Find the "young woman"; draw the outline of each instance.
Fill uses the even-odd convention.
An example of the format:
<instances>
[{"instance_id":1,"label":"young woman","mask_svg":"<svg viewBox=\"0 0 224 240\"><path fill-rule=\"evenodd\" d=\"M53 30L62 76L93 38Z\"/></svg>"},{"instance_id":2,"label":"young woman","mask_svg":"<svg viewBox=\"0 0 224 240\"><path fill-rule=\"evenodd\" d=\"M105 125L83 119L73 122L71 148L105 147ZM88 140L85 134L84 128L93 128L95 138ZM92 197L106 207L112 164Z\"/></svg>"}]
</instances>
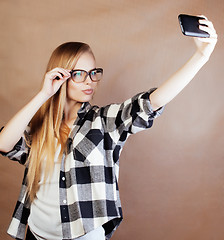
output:
<instances>
[{"instance_id":1,"label":"young woman","mask_svg":"<svg viewBox=\"0 0 224 240\"><path fill-rule=\"evenodd\" d=\"M204 64L208 61L217 41L217 34L211 22L206 19L199 22L208 25L199 27L210 34L210 38L204 39L195 38L197 50L191 59L159 88L150 90L139 94L121 104L112 104L104 107L92 106L88 103L92 98L103 75L103 70L97 67L93 53L87 44L76 42L70 42L60 45L53 53L48 64L42 87L38 94L7 123L0 133L0 150L2 154L25 165L25 173L21 191L8 232L12 237L23 240L26 234L26 240L38 239L57 240L67 239L94 240L109 239L122 220L122 214L118 188L119 155L123 146L129 135L151 127L154 119L161 114L163 107L177 95L192 79Z\"/></svg>"}]
</instances>

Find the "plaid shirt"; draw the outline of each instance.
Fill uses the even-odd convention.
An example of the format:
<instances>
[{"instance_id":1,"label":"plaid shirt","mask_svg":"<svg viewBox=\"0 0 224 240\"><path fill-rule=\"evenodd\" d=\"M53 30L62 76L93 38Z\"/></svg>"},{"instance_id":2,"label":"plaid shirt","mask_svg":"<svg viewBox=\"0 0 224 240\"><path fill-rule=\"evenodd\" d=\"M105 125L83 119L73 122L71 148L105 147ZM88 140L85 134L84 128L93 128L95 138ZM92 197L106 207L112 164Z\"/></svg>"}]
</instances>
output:
<instances>
[{"instance_id":1,"label":"plaid shirt","mask_svg":"<svg viewBox=\"0 0 224 240\"><path fill-rule=\"evenodd\" d=\"M122 212L118 188L119 158L122 148L129 135L151 127L154 119L162 113L163 108L153 112L149 99L150 93L156 89L151 89L150 91L139 94L121 104L112 104L104 107L92 106L88 103L84 103L80 109L67 143L68 153L63 155L60 171L59 182L59 195L63 240L68 239L75 239L100 226L105 228L106 239L110 239L112 235L122 220ZM26 196L26 178L28 167L26 167L23 180L22 187L8 232L12 237L20 240L24 239L27 222L30 211L30 203ZM25 141L25 135L30 133L25 131L23 136L10 152L1 154L13 160L19 161L23 165L26 161L29 151Z\"/></svg>"}]
</instances>

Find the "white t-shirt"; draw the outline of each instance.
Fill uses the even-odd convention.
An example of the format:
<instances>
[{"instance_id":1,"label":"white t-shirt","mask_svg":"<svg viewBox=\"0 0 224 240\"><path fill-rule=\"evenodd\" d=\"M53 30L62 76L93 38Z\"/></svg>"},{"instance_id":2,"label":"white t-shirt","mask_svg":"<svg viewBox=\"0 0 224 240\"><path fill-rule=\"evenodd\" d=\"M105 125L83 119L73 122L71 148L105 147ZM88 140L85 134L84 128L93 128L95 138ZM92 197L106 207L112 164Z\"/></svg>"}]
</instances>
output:
<instances>
[{"instance_id":1,"label":"white t-shirt","mask_svg":"<svg viewBox=\"0 0 224 240\"><path fill-rule=\"evenodd\" d=\"M42 174L41 179L39 183L39 189L34 200L31 205L30 211L30 215L28 219L28 224L31 231L35 237L39 240L63 240L62 229L59 199L59 182L60 166L60 162L58 159L60 153L61 147L59 147L56 152L54 162L55 163L53 172L51 178L48 178L44 185L44 174ZM105 239L105 232L102 226L94 230L81 237L77 238L79 240L101 240Z\"/></svg>"},{"instance_id":2,"label":"white t-shirt","mask_svg":"<svg viewBox=\"0 0 224 240\"><path fill-rule=\"evenodd\" d=\"M61 147L59 147L56 152L54 162L55 162L54 169L50 180L49 177L44 185L44 174L42 174L39 184L39 189L34 200L31 205L30 211L30 215L28 219L28 224L32 232L38 240L59 240L63 239L62 234L62 229L60 213L59 194L59 182L60 166L60 162L58 162L58 155L59 157Z\"/></svg>"}]
</instances>

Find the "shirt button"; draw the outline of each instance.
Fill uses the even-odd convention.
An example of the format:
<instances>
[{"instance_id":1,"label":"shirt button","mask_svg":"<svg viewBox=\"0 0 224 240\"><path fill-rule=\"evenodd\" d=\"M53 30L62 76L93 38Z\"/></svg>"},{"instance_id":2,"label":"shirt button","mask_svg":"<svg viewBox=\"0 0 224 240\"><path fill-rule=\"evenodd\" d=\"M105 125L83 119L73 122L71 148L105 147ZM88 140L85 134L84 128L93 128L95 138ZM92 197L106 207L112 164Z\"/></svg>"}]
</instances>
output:
<instances>
[{"instance_id":1,"label":"shirt button","mask_svg":"<svg viewBox=\"0 0 224 240\"><path fill-rule=\"evenodd\" d=\"M68 202L65 200L63 200L63 203L66 204Z\"/></svg>"},{"instance_id":2,"label":"shirt button","mask_svg":"<svg viewBox=\"0 0 224 240\"><path fill-rule=\"evenodd\" d=\"M62 180L65 181L65 177L62 177Z\"/></svg>"}]
</instances>

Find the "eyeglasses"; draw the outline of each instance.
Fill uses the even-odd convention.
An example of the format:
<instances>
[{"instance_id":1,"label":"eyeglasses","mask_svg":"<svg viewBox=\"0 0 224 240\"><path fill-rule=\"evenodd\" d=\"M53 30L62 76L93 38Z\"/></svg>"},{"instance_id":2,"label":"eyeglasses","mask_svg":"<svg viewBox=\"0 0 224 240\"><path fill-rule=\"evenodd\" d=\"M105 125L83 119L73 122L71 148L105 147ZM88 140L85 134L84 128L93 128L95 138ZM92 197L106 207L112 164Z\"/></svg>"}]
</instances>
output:
<instances>
[{"instance_id":1,"label":"eyeglasses","mask_svg":"<svg viewBox=\"0 0 224 240\"><path fill-rule=\"evenodd\" d=\"M103 75L103 69L101 68L95 68L93 69L88 72L84 70L72 70L70 71L71 77L71 78L74 82L79 83L84 82L89 75L90 79L94 82L97 82L101 80Z\"/></svg>"}]
</instances>

